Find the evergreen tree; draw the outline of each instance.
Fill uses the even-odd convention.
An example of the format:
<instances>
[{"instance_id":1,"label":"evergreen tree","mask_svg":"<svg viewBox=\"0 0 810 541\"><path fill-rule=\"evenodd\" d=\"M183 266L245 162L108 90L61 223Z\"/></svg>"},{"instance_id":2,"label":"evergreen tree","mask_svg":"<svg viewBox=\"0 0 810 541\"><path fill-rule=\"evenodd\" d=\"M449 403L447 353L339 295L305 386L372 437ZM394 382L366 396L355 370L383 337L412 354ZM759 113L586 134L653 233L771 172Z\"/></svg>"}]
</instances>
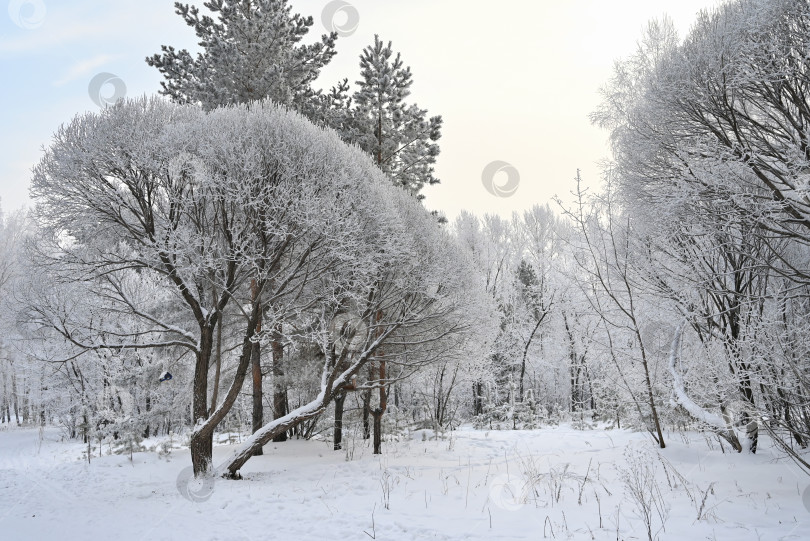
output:
<instances>
[{"instance_id":1,"label":"evergreen tree","mask_svg":"<svg viewBox=\"0 0 810 541\"><path fill-rule=\"evenodd\" d=\"M360 88L354 93L350 117L343 131L344 138L360 146L396 185L404 188L421 199L419 192L425 184L437 184L433 166L439 153L439 147L436 143L441 135L442 120L440 116L427 118L427 111L405 103L413 81L410 68L404 66L400 54L394 55L391 42L386 45L376 35L374 44L364 49L361 55L361 80L356 82Z\"/></svg>"},{"instance_id":2,"label":"evergreen tree","mask_svg":"<svg viewBox=\"0 0 810 541\"><path fill-rule=\"evenodd\" d=\"M386 46L376 35L374 45L364 48L360 59L361 77L357 91L350 97L348 79L343 80L326 92L311 88L321 69L334 58L337 34L323 35L320 40L310 45L300 43L313 24L313 18L294 14L288 0L210 0L202 4L217 18L202 14L196 6L176 2L176 11L197 34L202 51L194 57L189 51L163 45L162 52L146 59L149 65L157 68L164 76L161 93L180 103L200 104L206 111L225 105L267 98L296 110L317 124L334 127L346 141L360 146L395 184L422 198L419 193L424 185L438 183L433 167L439 152L441 116L427 118L427 111L406 103L412 83L411 69L404 66L399 54L394 55L390 41Z\"/></svg>"},{"instance_id":3,"label":"evergreen tree","mask_svg":"<svg viewBox=\"0 0 810 541\"><path fill-rule=\"evenodd\" d=\"M162 45L162 52L146 59L149 65L157 68L164 76L161 93L180 103L201 104L206 111L225 105L267 98L295 109L312 119L321 120L326 116L322 109L329 108L333 99L342 99L340 85L327 95L312 89L311 84L336 53L335 44L338 34L323 35L319 41L309 45L299 44L313 24L313 18L292 13L288 0L209 0L203 4L217 19L201 14L197 7L175 2L176 11L197 34L202 51L195 57L185 49L177 51L174 47Z\"/></svg>"}]
</instances>

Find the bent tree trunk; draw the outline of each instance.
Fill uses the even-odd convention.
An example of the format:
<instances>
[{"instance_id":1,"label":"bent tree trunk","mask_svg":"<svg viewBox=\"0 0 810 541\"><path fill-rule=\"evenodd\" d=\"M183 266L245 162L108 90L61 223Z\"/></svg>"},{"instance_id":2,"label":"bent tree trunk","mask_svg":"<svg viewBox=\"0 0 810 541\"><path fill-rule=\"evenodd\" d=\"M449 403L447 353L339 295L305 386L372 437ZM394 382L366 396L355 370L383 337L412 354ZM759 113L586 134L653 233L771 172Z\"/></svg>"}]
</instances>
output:
<instances>
[{"instance_id":1,"label":"bent tree trunk","mask_svg":"<svg viewBox=\"0 0 810 541\"><path fill-rule=\"evenodd\" d=\"M722 418L704 409L693 401L687 394L683 379L676 366L679 361L681 340L684 330L684 323L677 328L671 345L669 359L669 371L672 376L675 401L684 408L691 416L705 424L710 430L727 441L735 451L742 452L742 447L733 429L730 417L722 401L720 407Z\"/></svg>"},{"instance_id":2,"label":"bent tree trunk","mask_svg":"<svg viewBox=\"0 0 810 541\"><path fill-rule=\"evenodd\" d=\"M253 435L221 465L217 469L217 473L232 478L240 478L239 471L244 464L251 458L256 447L264 445L277 435L297 425L322 413L331 400L335 399L335 394L344 390L358 373L369 361L386 338L399 329L402 324L391 324L363 353L353 360L348 369L344 370L340 369L346 361L345 353L339 358L335 359L334 352L328 354L323 370L321 382L321 390L317 397L309 403L290 412L282 418L274 420Z\"/></svg>"},{"instance_id":3,"label":"bent tree trunk","mask_svg":"<svg viewBox=\"0 0 810 541\"><path fill-rule=\"evenodd\" d=\"M255 454L255 450L266 444L279 434L288 430L311 418L321 414L328 403L328 399L322 394L312 402L294 410L283 417L275 420L251 437L247 444L230 459L224 467L220 468L218 472L229 478L240 479L239 470Z\"/></svg>"}]
</instances>

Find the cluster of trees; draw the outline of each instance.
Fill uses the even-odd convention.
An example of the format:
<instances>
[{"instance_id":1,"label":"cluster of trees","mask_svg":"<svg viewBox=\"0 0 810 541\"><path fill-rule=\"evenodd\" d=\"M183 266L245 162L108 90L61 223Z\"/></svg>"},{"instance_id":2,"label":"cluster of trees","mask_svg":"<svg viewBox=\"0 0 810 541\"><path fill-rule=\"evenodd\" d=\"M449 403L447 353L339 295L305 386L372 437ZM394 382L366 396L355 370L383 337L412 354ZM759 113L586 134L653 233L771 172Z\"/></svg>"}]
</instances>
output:
<instances>
[{"instance_id":1,"label":"cluster of trees","mask_svg":"<svg viewBox=\"0 0 810 541\"><path fill-rule=\"evenodd\" d=\"M685 323L684 342L692 347L688 356L673 355L671 370L674 382L684 381L690 394L679 388L676 396L683 406L708 405L720 415L701 417L739 449L733 427L742 426L751 452L756 450L759 430L764 429L784 450L807 467L801 455L810 435L806 346L810 201L807 197L810 106L807 47L810 39L810 9L806 2L791 0L737 0L701 14L684 40L679 40L669 20L651 24L635 55L619 64L593 120L610 131L615 159L609 172L610 196L623 210L622 232L628 245L641 244L636 256L647 268L638 275L639 288L664 302Z\"/></svg>"},{"instance_id":2,"label":"cluster of trees","mask_svg":"<svg viewBox=\"0 0 810 541\"><path fill-rule=\"evenodd\" d=\"M201 50L195 57L188 51L163 45L162 52L146 59L149 65L157 68L165 78L161 93L178 103L199 105L206 111L223 106L266 99L299 112L314 123L332 128L348 143L357 145L371 156L377 165L395 183L421 199L420 189L426 184L438 184L433 167L439 154L442 120L440 116L428 117L427 111L407 102L413 82L411 70L394 51L391 42L385 43L376 35L374 43L363 50L360 57L360 80L356 81L357 88L352 94L347 78L325 92L313 86L321 70L336 55L336 31L307 46L301 43L313 25L313 18L294 14L288 0L212 0L204 3L211 15L201 14L197 7L175 2L176 11L198 36Z\"/></svg>"},{"instance_id":3,"label":"cluster of trees","mask_svg":"<svg viewBox=\"0 0 810 541\"><path fill-rule=\"evenodd\" d=\"M168 47L147 61L165 74L165 97L128 101L60 127L33 176L34 214L5 217L0 225L0 421L61 423L72 436L130 447L149 435L189 430L195 473L210 471L214 431L249 425L251 435L216 471L232 476L269 441L326 434L340 450L347 421L357 424L379 453L384 432L399 423L447 429L466 419L487 428L530 428L567 419L586 429L596 420L644 430L663 448L666 429L697 428L711 432L736 451L756 452L761 431L805 468L810 429L810 366L806 336L810 307L810 149L809 9L804 1L737 0L703 13L683 41L668 20L651 23L634 55L618 64L592 120L609 131L614 152L599 193L585 191L577 174L571 197L506 218L465 214L445 225L420 204L420 188L432 183L441 119L405 102L413 79L399 57L379 37L361 56L361 80L352 96L345 80L327 93L312 88L320 70L335 55L335 33L307 46L300 43L313 22L293 13L285 0L215 0L204 4L216 19L181 3L176 9L202 40L198 56Z\"/></svg>"},{"instance_id":4,"label":"cluster of trees","mask_svg":"<svg viewBox=\"0 0 810 541\"><path fill-rule=\"evenodd\" d=\"M207 15L194 6L175 3L177 12L201 39L198 55L168 47L146 61L164 74L163 92L176 106L157 100L124 103L101 114L80 117L60 129L34 175L32 194L37 203L37 233L30 251L38 265L24 271L28 284L16 284L15 291L25 291L15 320L27 354L52 363L43 388L54 389L61 423L83 438L155 433L187 424L194 425L191 443L195 473L209 469L214 428L226 418L238 398L249 369L252 381L252 427L257 436L244 456L259 452L268 438L285 439L288 430L319 414L335 396L341 404L347 390L360 391L366 427L374 417L375 452L379 452L381 423L391 385L437 357L449 362L467 354L477 340L461 339L479 324L475 309L459 310L461 284L476 279L439 226L418 204L421 186L438 182L433 173L442 119L406 102L412 83L410 69L379 38L361 54L361 80L351 97L346 79L326 94L311 85L335 53L335 32L308 46L301 43L314 21L293 13L288 1L206 1ZM158 384L169 368L193 383L189 399ZM263 381L268 372L273 376L272 421L265 424ZM288 379L311 383L314 376L316 384L303 383L291 401ZM262 345L270 346L271 362L262 364ZM365 152L347 148L335 135Z\"/></svg>"},{"instance_id":5,"label":"cluster of trees","mask_svg":"<svg viewBox=\"0 0 810 541\"><path fill-rule=\"evenodd\" d=\"M34 173L31 191L37 202L39 281L65 285L45 291L25 312L26 324L47 344L61 340L61 359L75 366L87 355L119 357L125 376L143 354L188 364L191 384L192 457L197 473L209 469L214 431L234 405L250 368L263 343L271 345L274 375L283 374L285 355L310 383L304 405L287 413L283 405L270 422L262 423L261 378L257 381L254 437L228 467L232 474L263 444L322 411L335 395L348 389L380 390L379 404L373 409L377 428L390 384L437 357L461 355L476 343L470 336L476 326L475 298L464 294L477 278L436 220L410 194L392 185L366 154L341 142L337 136L268 101L219 108L208 113L193 105L176 105L157 98L121 103L98 114L83 115L61 128ZM274 406L287 401L274 395Z\"/></svg>"}]
</instances>

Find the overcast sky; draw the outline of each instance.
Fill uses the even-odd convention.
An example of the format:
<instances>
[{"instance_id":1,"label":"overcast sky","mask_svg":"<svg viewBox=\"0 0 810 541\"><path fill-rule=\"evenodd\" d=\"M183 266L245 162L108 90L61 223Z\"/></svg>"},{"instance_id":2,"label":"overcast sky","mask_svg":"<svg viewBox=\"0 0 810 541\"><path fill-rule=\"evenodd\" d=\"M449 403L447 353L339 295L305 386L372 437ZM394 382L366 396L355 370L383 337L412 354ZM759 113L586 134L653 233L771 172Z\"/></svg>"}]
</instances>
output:
<instances>
[{"instance_id":1,"label":"overcast sky","mask_svg":"<svg viewBox=\"0 0 810 541\"><path fill-rule=\"evenodd\" d=\"M356 13L359 23L352 34L338 39L338 54L319 80L325 88L347 76L352 83L359 77L358 56L376 33L392 42L414 74L412 102L445 119L437 172L442 184L425 189L426 205L454 218L462 208L480 214L490 212L505 215L548 201L555 194L567 197L578 167L589 184L599 183L599 162L608 156L607 134L590 125L587 116L599 102L598 90L609 77L614 61L631 53L647 21L668 13L683 35L700 9L715 6L717 0L500 0L496 2L463 0L350 0L350 7L339 11L333 21L342 28ZM0 204L5 211L30 204L27 194L31 170L56 128L80 112L98 110L87 88L99 73L110 73L119 79L101 87L102 96L111 96L125 86L128 97L158 92L160 73L145 64L144 57L159 52L161 43L196 51L195 35L174 11L170 0L2 0L9 8L0 12L0 61L2 65L0 132ZM515 194L500 198L485 190L481 173L494 160L511 164L521 180ZM322 13L330 0L292 0L295 11L315 17L314 33L325 33ZM496 187L507 182L507 173L495 176Z\"/></svg>"}]
</instances>

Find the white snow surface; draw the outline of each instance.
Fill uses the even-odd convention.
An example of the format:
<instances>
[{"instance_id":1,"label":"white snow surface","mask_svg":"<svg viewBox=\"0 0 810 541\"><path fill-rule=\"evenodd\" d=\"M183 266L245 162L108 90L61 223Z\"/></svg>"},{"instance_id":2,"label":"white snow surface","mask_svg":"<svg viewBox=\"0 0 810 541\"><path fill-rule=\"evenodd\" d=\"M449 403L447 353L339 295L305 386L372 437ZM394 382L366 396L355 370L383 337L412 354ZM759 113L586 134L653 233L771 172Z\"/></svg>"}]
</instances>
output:
<instances>
[{"instance_id":1,"label":"white snow surface","mask_svg":"<svg viewBox=\"0 0 810 541\"><path fill-rule=\"evenodd\" d=\"M266 445L264 456L252 458L243 469L244 481L214 479L188 484L189 450L176 448L167 459L153 451L93 458L90 464L82 456L84 444L62 440L60 429L8 428L0 431L0 540L117 540L289 540L534 539L616 540L649 539L638 503L631 496L625 481L642 478L645 469L653 472L651 494L659 490L664 515L653 513L652 535L661 540L810 540L810 497L810 479L776 453L764 437L757 455L723 452L717 442L697 433L669 434L667 449L656 449L644 434L623 430L580 430L564 425L531 431L478 431L463 428L438 437L431 431L414 433L398 442L385 442L383 455L374 456L364 440L347 440L348 451L332 451L330 442L294 440ZM228 456L236 444L215 446L215 462ZM177 485L197 496L198 502L183 496Z\"/></svg>"}]
</instances>

